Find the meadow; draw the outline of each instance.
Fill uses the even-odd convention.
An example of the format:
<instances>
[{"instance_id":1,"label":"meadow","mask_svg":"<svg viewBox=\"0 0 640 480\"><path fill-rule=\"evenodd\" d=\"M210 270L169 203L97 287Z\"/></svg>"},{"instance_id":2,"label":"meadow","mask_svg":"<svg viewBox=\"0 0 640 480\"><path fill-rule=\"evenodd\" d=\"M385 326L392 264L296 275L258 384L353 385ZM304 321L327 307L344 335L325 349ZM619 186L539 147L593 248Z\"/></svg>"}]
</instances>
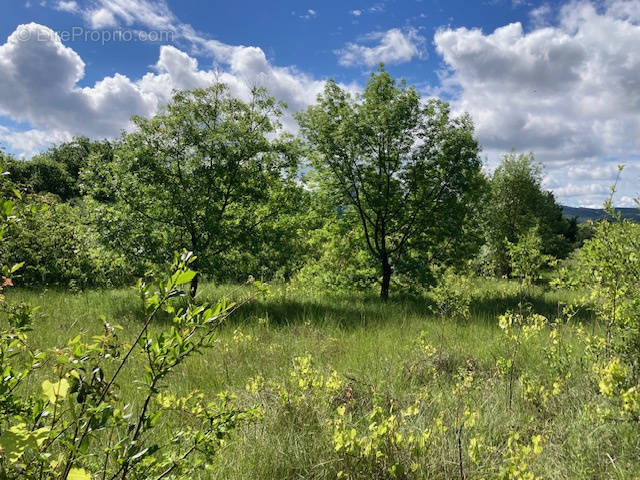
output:
<instances>
[{"instance_id":1,"label":"meadow","mask_svg":"<svg viewBox=\"0 0 640 480\"><path fill-rule=\"evenodd\" d=\"M280 121L285 107L262 88L253 89L249 99L237 98L226 84L175 92L167 107L152 118L132 117L132 130L115 139L74 138L26 160L0 155L0 480L379 479L640 479L640 225L615 212L613 184L601 220L583 223L568 217L544 183L543 169L532 153L506 153L493 173L485 173L471 116L454 114L446 101L421 98L416 89L392 77L381 64L370 76L362 93L354 96L330 79L315 104L295 115L300 135L287 134Z\"/></svg>"},{"instance_id":2,"label":"meadow","mask_svg":"<svg viewBox=\"0 0 640 480\"><path fill-rule=\"evenodd\" d=\"M562 307L579 299L580 293L541 286L523 288L514 281L474 279L470 286L469 315L464 319L442 316L429 296L398 296L383 304L374 294L314 292L284 284L271 286L269 292L240 307L223 325L212 348L189 359L167 378L167 391L180 396L196 389L211 397L222 391L230 392L239 406L260 408L260 416L239 426L222 444L209 467L193 478L239 479L352 478L497 478L632 479L640 472L640 439L633 423L602 420L598 413L599 391L586 356L589 335L604 330L587 308L564 316ZM30 342L43 350L62 345L79 333L100 334L104 321L121 325L124 344L131 342L145 315L135 290L124 288L80 292L12 290L11 299L43 306L37 313ZM499 316L508 311L521 312L526 306L549 321L519 335L517 349L499 325ZM143 358L135 358L117 382L119 395L141 402L145 388L140 378ZM197 301L214 301L223 296L240 300L252 294L249 286L203 284ZM36 374L25 388L39 390L42 378ZM151 328L156 331L168 328L161 317ZM182 422L183 417L166 417L160 422ZM512 368L505 374L504 361L512 360ZM160 427L152 435L162 435Z\"/></svg>"}]
</instances>

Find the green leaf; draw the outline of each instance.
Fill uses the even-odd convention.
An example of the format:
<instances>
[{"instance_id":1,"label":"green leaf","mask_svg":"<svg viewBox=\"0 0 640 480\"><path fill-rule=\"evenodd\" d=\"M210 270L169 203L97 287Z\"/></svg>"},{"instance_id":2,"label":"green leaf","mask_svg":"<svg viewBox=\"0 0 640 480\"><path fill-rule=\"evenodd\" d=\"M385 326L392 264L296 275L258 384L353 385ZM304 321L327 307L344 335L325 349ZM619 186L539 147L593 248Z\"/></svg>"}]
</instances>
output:
<instances>
[{"instance_id":1,"label":"green leaf","mask_svg":"<svg viewBox=\"0 0 640 480\"><path fill-rule=\"evenodd\" d=\"M2 457L6 458L12 463L16 463L22 456L27 447L31 446L32 442L25 423L21 423L11 427L0 435L0 452L2 453Z\"/></svg>"},{"instance_id":2,"label":"green leaf","mask_svg":"<svg viewBox=\"0 0 640 480\"><path fill-rule=\"evenodd\" d=\"M6 217L10 216L12 214L13 210L13 202L9 200L5 200L4 202L0 202L0 212Z\"/></svg>"},{"instance_id":3,"label":"green leaf","mask_svg":"<svg viewBox=\"0 0 640 480\"><path fill-rule=\"evenodd\" d=\"M41 386L44 395L48 398L51 403L55 403L59 400L63 399L67 396L70 386L69 382L63 378L59 382L53 383L48 380L43 381Z\"/></svg>"},{"instance_id":4,"label":"green leaf","mask_svg":"<svg viewBox=\"0 0 640 480\"><path fill-rule=\"evenodd\" d=\"M175 280L175 284L178 285L189 283L195 277L196 273L196 272L191 270L187 270L187 271L180 272L176 272L177 276Z\"/></svg>"},{"instance_id":5,"label":"green leaf","mask_svg":"<svg viewBox=\"0 0 640 480\"><path fill-rule=\"evenodd\" d=\"M91 476L89 472L88 473L85 469L79 468L73 468L69 471L68 480L91 480Z\"/></svg>"},{"instance_id":6,"label":"green leaf","mask_svg":"<svg viewBox=\"0 0 640 480\"><path fill-rule=\"evenodd\" d=\"M16 264L10 269L10 273L14 273L18 270L24 266L24 262L23 262Z\"/></svg>"}]
</instances>

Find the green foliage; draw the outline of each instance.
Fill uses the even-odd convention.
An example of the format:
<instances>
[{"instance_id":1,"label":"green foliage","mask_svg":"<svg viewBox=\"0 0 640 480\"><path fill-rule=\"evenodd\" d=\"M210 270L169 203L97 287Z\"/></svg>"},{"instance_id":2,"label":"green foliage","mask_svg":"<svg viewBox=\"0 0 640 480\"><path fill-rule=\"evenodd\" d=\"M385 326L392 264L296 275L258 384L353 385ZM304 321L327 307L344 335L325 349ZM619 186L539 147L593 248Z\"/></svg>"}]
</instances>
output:
<instances>
[{"instance_id":1,"label":"green foliage","mask_svg":"<svg viewBox=\"0 0 640 480\"><path fill-rule=\"evenodd\" d=\"M7 165L7 169L13 181L26 186L35 193L50 193L56 195L63 201L69 200L81 196L83 188L80 181L80 171L87 166L90 156L94 156L105 162L112 156L112 145L107 141L93 141L85 137L79 137L72 140L50 148L45 152L35 156L29 160L11 160Z\"/></svg>"},{"instance_id":2,"label":"green foliage","mask_svg":"<svg viewBox=\"0 0 640 480\"><path fill-rule=\"evenodd\" d=\"M216 395L195 391L181 397L167 391L167 380L178 367L191 357L214 345L218 328L235 307L224 300L213 306L175 301L185 293L180 286L191 281L196 273L188 268L194 257L187 252L176 260L168 277L149 283L140 281L137 287L143 301L146 318L132 344L123 344L119 334L120 327L105 322L103 334L87 337L81 334L68 341L67 345L44 353L30 348L28 341L33 311L26 309L5 309L0 339L0 368L3 374L0 384L0 468L2 478L77 479L93 478L132 479L192 478L193 473L209 468L212 459L235 426L256 415L256 410L242 410L233 406L234 397L227 393ZM144 357L146 365L140 375L143 402L134 404L119 394L121 373L133 362L136 356ZM23 393L18 387L46 365L40 395ZM149 327L162 314L169 316L172 326L157 333L151 333ZM182 422L162 425L162 421L175 416ZM161 428L164 432L161 436L149 434Z\"/></svg>"},{"instance_id":3,"label":"green foliage","mask_svg":"<svg viewBox=\"0 0 640 480\"><path fill-rule=\"evenodd\" d=\"M593 235L577 253L571 267L560 272L557 284L578 286L587 292L583 302L591 305L600 321L606 325L604 338L597 335L587 338L590 354L593 360L593 371L605 404L598 405L596 410L599 417L621 417L636 422L640 421L640 365L637 354L640 348L640 297L638 289L640 278L640 225L621 218L612 208L612 199L615 189L613 185L610 198L604 206L610 217L595 224Z\"/></svg>"},{"instance_id":4,"label":"green foliage","mask_svg":"<svg viewBox=\"0 0 640 480\"><path fill-rule=\"evenodd\" d=\"M637 338L638 322L634 319L638 300L638 283L640 279L640 258L638 254L640 246L640 225L626 220L613 222L604 220L596 224L594 237L586 241L582 249L578 252L571 272L567 272L570 280L573 284L587 289L589 302L595 307L599 317L607 323L607 340L611 342L614 328L619 329L615 337L630 339ZM632 352L638 344L630 345Z\"/></svg>"},{"instance_id":5,"label":"green foliage","mask_svg":"<svg viewBox=\"0 0 640 480\"><path fill-rule=\"evenodd\" d=\"M294 283L304 288L319 288L325 290L338 290L342 291L355 290L365 291L371 289L378 279L378 275L375 259L368 250L362 248L364 240L362 230L354 226L352 215L346 213L342 216L334 214L328 214L324 225L309 232L307 243L309 251L306 263L294 277Z\"/></svg>"},{"instance_id":6,"label":"green foliage","mask_svg":"<svg viewBox=\"0 0 640 480\"><path fill-rule=\"evenodd\" d=\"M521 353L522 345L533 337L539 334L546 325L548 320L544 316L532 313L529 309L524 314L521 307L519 312L508 312L500 316L498 320L499 325L503 333L505 355L498 358L496 365L501 376L507 379L507 404L509 409L512 409L515 384L517 377L519 357ZM526 384L526 376L524 379Z\"/></svg>"},{"instance_id":7,"label":"green foliage","mask_svg":"<svg viewBox=\"0 0 640 480\"><path fill-rule=\"evenodd\" d=\"M307 261L312 247L310 239L315 235L316 226L321 225L320 214L311 207L314 201L313 194L305 189L289 183L285 188L274 188L265 204L259 207L256 217L264 217L265 221L253 229L247 230L244 237L233 245L226 251L221 253L215 263L216 267L215 278L240 282L244 282L249 274L266 280L289 281Z\"/></svg>"},{"instance_id":8,"label":"green foliage","mask_svg":"<svg viewBox=\"0 0 640 480\"><path fill-rule=\"evenodd\" d=\"M248 104L231 96L225 84L217 84L206 89L178 92L164 111L151 119L133 118L137 130L124 136L116 147L112 163L92 158L83 179L93 197L106 203L96 206L94 220L98 229L111 247L126 254L129 259L141 258L160 265L168 260L171 251L187 248L197 254L198 270L215 275L221 268L221 254L250 244L261 228L289 211L287 199L291 190L296 190L297 149L293 140L281 132L278 120L284 108L262 89L254 89ZM192 294L197 289L197 276L192 284Z\"/></svg>"},{"instance_id":9,"label":"green foliage","mask_svg":"<svg viewBox=\"0 0 640 480\"><path fill-rule=\"evenodd\" d=\"M510 264L507 243L515 244L533 228L537 227L541 242L541 253L561 258L568 254L571 242L565 237L570 229L570 222L562 217L562 209L556 202L552 193L542 189L542 174L540 165L536 163L533 154L519 154L511 153L505 155L490 180L490 194L485 204L484 221L485 236L492 270L499 275L510 273Z\"/></svg>"},{"instance_id":10,"label":"green foliage","mask_svg":"<svg viewBox=\"0 0 640 480\"><path fill-rule=\"evenodd\" d=\"M313 151L312 163L325 185L343 205L355 210L365 246L376 260L381 281L381 298L387 298L392 272L410 272L415 279L428 271L434 259L445 262L454 258L451 254L463 239L459 232L468 220L481 185L479 150L470 116L453 117L446 102L432 100L423 106L415 89L395 80L381 67L377 73L372 74L362 94L354 98L332 81L328 82L317 104L297 116L303 133Z\"/></svg>"},{"instance_id":11,"label":"green foliage","mask_svg":"<svg viewBox=\"0 0 640 480\"><path fill-rule=\"evenodd\" d=\"M18 202L22 212L20 220L7 227L8 238L0 245L0 257L3 263L25 262L25 266L20 273L20 286L58 286L78 288L121 285L132 281L133 277L123 257L109 250L102 244L101 239L87 221L87 206L80 204L75 206L65 203L59 203L53 196L25 195Z\"/></svg>"},{"instance_id":12,"label":"green foliage","mask_svg":"<svg viewBox=\"0 0 640 480\"><path fill-rule=\"evenodd\" d=\"M542 254L543 242L537 226L530 229L520 236L515 244L506 240L506 247L510 262L511 273L513 277L520 279L523 285L531 285L540 279L543 269L551 263L553 259L550 255Z\"/></svg>"},{"instance_id":13,"label":"green foliage","mask_svg":"<svg viewBox=\"0 0 640 480\"><path fill-rule=\"evenodd\" d=\"M432 300L434 301L433 311L445 320L468 321L471 316L470 306L472 299L472 293L471 280L467 277L461 274L457 274L449 267L440 277L437 285L430 291Z\"/></svg>"}]
</instances>

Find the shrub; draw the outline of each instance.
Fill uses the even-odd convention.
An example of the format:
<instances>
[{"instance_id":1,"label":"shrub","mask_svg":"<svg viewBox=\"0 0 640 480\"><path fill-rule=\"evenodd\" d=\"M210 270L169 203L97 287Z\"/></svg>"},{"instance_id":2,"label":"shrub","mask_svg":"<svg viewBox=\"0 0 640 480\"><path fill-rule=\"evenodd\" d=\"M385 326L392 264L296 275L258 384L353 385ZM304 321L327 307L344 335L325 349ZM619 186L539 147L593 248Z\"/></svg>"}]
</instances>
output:
<instances>
[{"instance_id":1,"label":"shrub","mask_svg":"<svg viewBox=\"0 0 640 480\"><path fill-rule=\"evenodd\" d=\"M25 195L20 202L22 209L20 220L7 227L8 238L0 245L0 257L5 264L24 262L25 266L20 272L20 284L24 286L39 285L81 288L92 286L110 286L126 284L134 279L123 257L105 248L101 243L98 235L86 222L87 215L82 207L59 203L53 196Z\"/></svg>"},{"instance_id":2,"label":"shrub","mask_svg":"<svg viewBox=\"0 0 640 480\"><path fill-rule=\"evenodd\" d=\"M516 244L506 241L506 246L510 262L511 272L512 276L519 279L526 286L533 284L540 279L543 268L549 265L552 261L553 257L542 253L543 243L537 227L533 227L519 237Z\"/></svg>"},{"instance_id":3,"label":"shrub","mask_svg":"<svg viewBox=\"0 0 640 480\"><path fill-rule=\"evenodd\" d=\"M181 286L189 282L196 273L188 268L193 256L186 253L176 260L169 275L149 283L139 281L138 287L147 316L132 345L125 344L119 336L119 327L105 323L103 334L88 338L79 334L65 346L46 353L31 349L28 342L33 310L26 306L4 307L0 340L0 370L4 373L0 382L0 470L2 478L67 479L79 480L104 479L192 478L194 472L207 468L224 440L237 424L256 416L257 410L242 410L234 406L234 398L225 392L213 397L197 391L178 397L167 389L167 380L175 369L189 358L214 344L217 329L236 306L223 301L213 306L195 304L187 300L177 303L175 299L187 297ZM134 356L139 356L147 366L140 373L142 400L138 403L120 394L119 384L124 370L130 367ZM21 386L35 375L37 370L42 370L41 394L27 392ZM169 316L172 326L155 334L150 333L149 327L161 314ZM156 432L162 423L162 432Z\"/></svg>"}]
</instances>

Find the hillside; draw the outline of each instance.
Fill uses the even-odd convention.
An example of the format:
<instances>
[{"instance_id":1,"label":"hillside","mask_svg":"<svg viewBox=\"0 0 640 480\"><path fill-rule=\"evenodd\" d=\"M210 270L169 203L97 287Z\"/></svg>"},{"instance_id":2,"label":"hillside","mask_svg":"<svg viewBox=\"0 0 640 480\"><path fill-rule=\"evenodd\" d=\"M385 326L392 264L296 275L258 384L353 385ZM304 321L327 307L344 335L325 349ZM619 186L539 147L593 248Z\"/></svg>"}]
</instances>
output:
<instances>
[{"instance_id":1,"label":"hillside","mask_svg":"<svg viewBox=\"0 0 640 480\"><path fill-rule=\"evenodd\" d=\"M603 209L599 209L576 207L563 206L563 212L566 217L577 217L579 222L585 222L591 220L595 220L606 217L606 213ZM617 208L616 210L621 213L622 219L631 219L635 221L640 221L640 211L636 208Z\"/></svg>"}]
</instances>

